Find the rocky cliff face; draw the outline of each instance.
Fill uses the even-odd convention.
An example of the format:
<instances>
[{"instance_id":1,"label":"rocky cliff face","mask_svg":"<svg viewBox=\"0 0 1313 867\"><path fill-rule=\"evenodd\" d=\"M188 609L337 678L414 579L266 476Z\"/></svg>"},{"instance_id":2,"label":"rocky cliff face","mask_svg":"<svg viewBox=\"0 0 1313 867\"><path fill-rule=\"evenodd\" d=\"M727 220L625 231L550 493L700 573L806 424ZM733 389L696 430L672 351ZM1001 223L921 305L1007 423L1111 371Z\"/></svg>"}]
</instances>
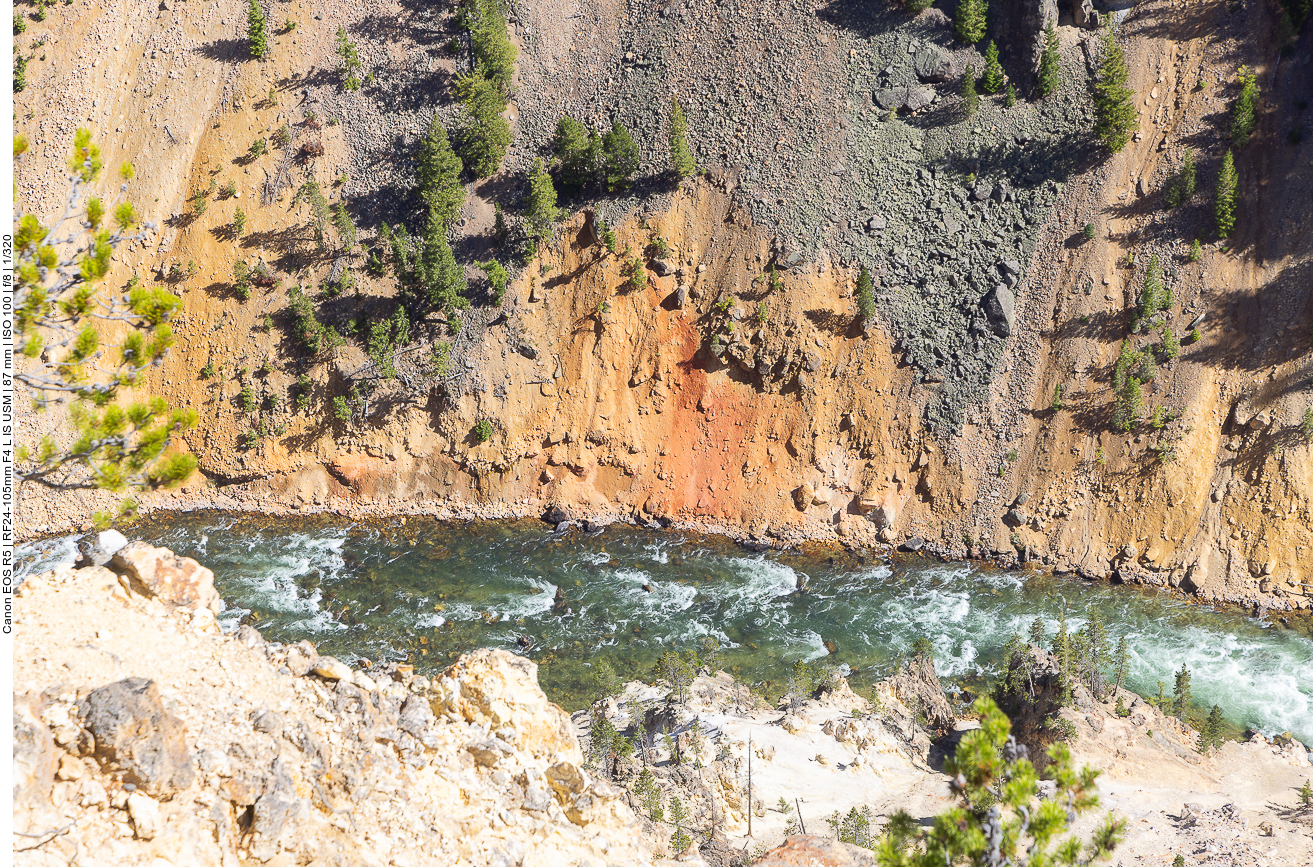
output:
<instances>
[{"instance_id":1,"label":"rocky cliff face","mask_svg":"<svg viewBox=\"0 0 1313 867\"><path fill-rule=\"evenodd\" d=\"M587 772L569 718L542 695L533 662L502 652L482 651L466 657L432 682L397 665L355 671L307 646L268 646L252 628L221 636L206 602L170 595L183 571L198 578L191 585L214 598L207 569L162 550L137 544L106 567L63 569L26 580L17 599L14 772L16 865L156 865L315 864L356 865L633 865L653 863L652 850L617 789Z\"/></svg>"},{"instance_id":2,"label":"rocky cliff face","mask_svg":"<svg viewBox=\"0 0 1313 867\"><path fill-rule=\"evenodd\" d=\"M859 546L923 539L933 553L1037 564L1269 608L1312 608L1313 450L1304 437L1313 240L1305 213L1312 183L1300 150L1281 143L1310 61L1299 55L1269 70L1271 11L1248 5L1199 29L1190 13L1161 0L1138 4L1120 27L1141 118L1135 141L1110 158L1085 133L1098 40L1089 30L1061 27L1064 86L1050 99L1005 108L995 96L973 121L958 116L957 79L978 54L955 43L944 15L838 4L742 10L599 4L567 16L554 4L521 3L514 25L521 48L515 148L503 177L471 186L458 243L484 254L495 200L514 210L516 177L546 145L559 114L620 116L639 138L650 183L594 204L644 266L637 288L627 288L620 257L603 254L581 211L559 226L552 246L513 283L502 308L481 307L452 341L454 368L441 386L380 392L353 426L335 422L329 407L368 361L357 345L309 359L295 351L281 324L293 273L321 278L302 211L252 205L250 238L227 245L219 215L181 221L185 190L231 171L248 202L280 167L274 154L238 173L251 138L302 118L274 100L224 100L195 29L156 20L161 55L114 61L136 88L156 82L166 58L198 54L206 64L169 73L197 103L223 108L213 127L179 112L195 133L140 168L170 174L149 214L165 225L153 251L130 251L122 272L195 259L202 276L176 285L186 300L177 349L149 386L199 410L206 423L187 440L205 474L178 498L148 498L148 504L479 516L540 515L554 504L580 515L691 523L778 545L814 538ZM329 190L342 167L352 169L338 196L356 207L364 232L411 182L405 166L424 117L409 101L343 94L310 72L330 52L335 21L303 22L277 61L306 85L306 105L343 123L321 129L327 155L305 170ZM1234 66L1249 59L1271 85L1258 133L1239 159L1243 213L1233 244L1204 243L1195 261L1188 244L1213 232L1204 195L1165 210L1163 192L1192 148L1206 188L1225 148ZM419 59L447 24L440 14L384 30L365 23L398 10L381 2L338 10L381 64L394 39ZM1160 361L1144 387L1144 421L1128 433L1113 427L1113 370L1122 339ZM662 103L671 92L685 100L694 148L708 175L672 191L664 182ZM286 266L285 286L238 305L224 287L234 259L259 254ZM1158 255L1176 301L1153 332L1130 324L1148 260ZM999 21L1017 22L1019 46L1004 55L1013 80L1029 81L1024 37L1055 13L1051 3L1004 4ZM20 171L20 193L37 209L55 207L50 175L65 149L46 144ZM30 500L22 522L29 534L83 522L97 503ZM47 127L68 121L67 82L39 74L24 97ZM396 286L360 270L365 320L387 309ZM862 322L852 296L857 265L873 271L877 314ZM400 83L447 73L454 61L441 59L389 68ZM268 358L258 383L265 410L241 411L236 395ZM306 375L314 406L294 413L287 391ZM229 90L264 94L267 83L227 70ZM1183 339L1180 356L1168 360L1157 346L1162 326ZM280 431L248 449L238 440L256 427ZM99 29L75 48L85 55L106 38ZM113 160L137 147L130 136L106 152ZM480 419L493 424L487 443L471 434ZM186 152L191 181L169 161ZM227 362L224 376L201 376L207 365ZM427 343L443 329L415 324ZM668 252L644 252L660 237Z\"/></svg>"}]
</instances>

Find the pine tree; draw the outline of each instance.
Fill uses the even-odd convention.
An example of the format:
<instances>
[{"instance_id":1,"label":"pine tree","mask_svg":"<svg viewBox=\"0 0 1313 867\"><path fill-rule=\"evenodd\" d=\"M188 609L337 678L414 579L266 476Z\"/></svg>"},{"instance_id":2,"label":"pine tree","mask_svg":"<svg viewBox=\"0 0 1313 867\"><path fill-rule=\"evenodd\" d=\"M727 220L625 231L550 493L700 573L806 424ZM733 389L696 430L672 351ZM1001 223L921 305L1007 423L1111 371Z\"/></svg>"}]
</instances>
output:
<instances>
[{"instance_id":1,"label":"pine tree","mask_svg":"<svg viewBox=\"0 0 1313 867\"><path fill-rule=\"evenodd\" d=\"M605 174L608 190L616 191L628 188L633 174L637 171L639 164L639 152L636 143L622 124L615 120L610 131L603 136L603 152L605 160Z\"/></svg>"},{"instance_id":2,"label":"pine tree","mask_svg":"<svg viewBox=\"0 0 1313 867\"><path fill-rule=\"evenodd\" d=\"M1139 300L1138 310L1140 317L1146 318L1167 307L1161 266L1158 256L1154 253L1148 266Z\"/></svg>"},{"instance_id":3,"label":"pine tree","mask_svg":"<svg viewBox=\"0 0 1313 867\"><path fill-rule=\"evenodd\" d=\"M505 104L502 95L495 84L487 79L476 75L466 75L456 81L455 92L465 111L460 132L460 139L463 164L479 178L489 177L498 170L511 142L510 125L501 114Z\"/></svg>"},{"instance_id":4,"label":"pine tree","mask_svg":"<svg viewBox=\"0 0 1313 867\"><path fill-rule=\"evenodd\" d=\"M904 4L905 8L910 14L914 16L918 15L933 4L933 0L904 0Z\"/></svg>"},{"instance_id":5,"label":"pine tree","mask_svg":"<svg viewBox=\"0 0 1313 867\"><path fill-rule=\"evenodd\" d=\"M1129 670L1129 659L1128 642L1124 635L1120 637L1115 655L1114 674L1114 683L1117 689L1124 689Z\"/></svg>"},{"instance_id":6,"label":"pine tree","mask_svg":"<svg viewBox=\"0 0 1313 867\"><path fill-rule=\"evenodd\" d=\"M985 67L980 83L981 89L990 94L998 93L1003 88L1004 78L998 55L998 48L992 39L984 52L985 62Z\"/></svg>"},{"instance_id":7,"label":"pine tree","mask_svg":"<svg viewBox=\"0 0 1313 867\"><path fill-rule=\"evenodd\" d=\"M1059 626L1052 645L1052 652L1057 660L1061 681L1061 704L1066 705L1070 704L1072 697L1071 680L1073 672L1073 643L1069 633L1064 610L1059 617Z\"/></svg>"},{"instance_id":8,"label":"pine tree","mask_svg":"<svg viewBox=\"0 0 1313 867\"><path fill-rule=\"evenodd\" d=\"M960 40L969 45L973 45L981 40L985 34L987 22L988 0L959 0L954 21L957 35Z\"/></svg>"},{"instance_id":9,"label":"pine tree","mask_svg":"<svg viewBox=\"0 0 1313 867\"><path fill-rule=\"evenodd\" d=\"M350 91L358 90L361 84L359 73L362 67L356 44L349 37L344 27L339 26L337 33L337 52L342 60L343 86L345 90Z\"/></svg>"},{"instance_id":10,"label":"pine tree","mask_svg":"<svg viewBox=\"0 0 1313 867\"><path fill-rule=\"evenodd\" d=\"M1247 66L1242 66L1237 73L1237 79L1241 86L1241 91L1233 107L1231 133L1233 143L1237 148L1246 144L1256 124L1255 111L1259 93L1256 76Z\"/></svg>"},{"instance_id":11,"label":"pine tree","mask_svg":"<svg viewBox=\"0 0 1313 867\"><path fill-rule=\"evenodd\" d=\"M1194 196L1197 186L1196 166L1192 149L1187 148L1183 160L1180 172L1180 189L1182 202L1187 202Z\"/></svg>"},{"instance_id":12,"label":"pine tree","mask_svg":"<svg viewBox=\"0 0 1313 867\"><path fill-rule=\"evenodd\" d=\"M560 176L562 183L571 188L581 188L595 181L597 169L597 158L588 129L572 117L563 116L558 122L554 139L554 149L560 165Z\"/></svg>"},{"instance_id":13,"label":"pine tree","mask_svg":"<svg viewBox=\"0 0 1313 867\"><path fill-rule=\"evenodd\" d=\"M250 56L257 59L262 59L268 53L268 46L266 30L266 19L258 0L249 0L248 7L248 45Z\"/></svg>"},{"instance_id":14,"label":"pine tree","mask_svg":"<svg viewBox=\"0 0 1313 867\"><path fill-rule=\"evenodd\" d=\"M1106 663L1109 650L1107 628L1098 609L1091 607L1086 625L1082 632L1082 646L1084 651L1082 663L1086 681L1092 694L1098 697L1103 692L1104 678L1103 668Z\"/></svg>"},{"instance_id":15,"label":"pine tree","mask_svg":"<svg viewBox=\"0 0 1313 867\"><path fill-rule=\"evenodd\" d=\"M1104 29L1103 49L1098 78L1095 87L1095 105L1097 118L1094 130L1096 134L1113 153L1119 152L1129 141L1138 122L1138 118L1134 103L1134 92L1127 86L1128 72L1123 53L1117 41L1113 26L1110 22Z\"/></svg>"},{"instance_id":16,"label":"pine tree","mask_svg":"<svg viewBox=\"0 0 1313 867\"><path fill-rule=\"evenodd\" d=\"M675 826L675 830L670 839L671 855L677 855L686 850L692 841L690 837L684 832L683 826L687 821L688 817L683 802L677 797L670 799L670 823Z\"/></svg>"},{"instance_id":17,"label":"pine tree","mask_svg":"<svg viewBox=\"0 0 1313 867\"><path fill-rule=\"evenodd\" d=\"M460 158L452 149L447 131L436 113L431 121L425 137L421 142L416 159L416 175L418 192L433 213L447 229L457 219L464 202L465 190L459 179L464 167Z\"/></svg>"},{"instance_id":18,"label":"pine tree","mask_svg":"<svg viewBox=\"0 0 1313 867\"><path fill-rule=\"evenodd\" d=\"M492 83L500 94L503 108L511 92L517 51L510 39L500 0L462 0L458 13L457 22L469 30L474 63L478 75Z\"/></svg>"},{"instance_id":19,"label":"pine tree","mask_svg":"<svg viewBox=\"0 0 1313 867\"><path fill-rule=\"evenodd\" d=\"M1123 432L1129 432L1139 424L1143 415L1143 401L1141 380L1135 376L1130 376L1120 391L1114 416L1114 422L1117 428Z\"/></svg>"},{"instance_id":20,"label":"pine tree","mask_svg":"<svg viewBox=\"0 0 1313 867\"><path fill-rule=\"evenodd\" d=\"M1032 622L1029 629L1029 643L1037 647L1043 648L1048 642L1047 632L1042 619L1037 617Z\"/></svg>"},{"instance_id":21,"label":"pine tree","mask_svg":"<svg viewBox=\"0 0 1313 867\"><path fill-rule=\"evenodd\" d=\"M964 112L967 118L973 117L977 110L979 101L976 85L975 71L973 66L968 65L965 71L962 84L962 96Z\"/></svg>"},{"instance_id":22,"label":"pine tree","mask_svg":"<svg viewBox=\"0 0 1313 867\"><path fill-rule=\"evenodd\" d=\"M526 199L525 218L530 235L538 242L542 242L550 235L552 223L557 219L557 194L550 176L546 171L541 159L537 159L529 175L529 191Z\"/></svg>"},{"instance_id":23,"label":"pine tree","mask_svg":"<svg viewBox=\"0 0 1313 867\"><path fill-rule=\"evenodd\" d=\"M1224 721L1220 709L1217 705L1213 705L1209 714L1200 729L1198 743L1199 751L1206 754L1213 752L1220 748L1223 742Z\"/></svg>"},{"instance_id":24,"label":"pine tree","mask_svg":"<svg viewBox=\"0 0 1313 867\"><path fill-rule=\"evenodd\" d=\"M1172 715L1183 721L1187 722L1192 703L1192 699L1190 682L1191 675L1184 663L1182 669L1176 673L1171 711Z\"/></svg>"},{"instance_id":25,"label":"pine tree","mask_svg":"<svg viewBox=\"0 0 1313 867\"><path fill-rule=\"evenodd\" d=\"M423 249L419 264L420 274L427 290L427 301L433 307L450 314L469 305L466 296L468 287L464 269L456 262L453 251L446 239L446 227L437 214L431 211L428 219Z\"/></svg>"},{"instance_id":26,"label":"pine tree","mask_svg":"<svg viewBox=\"0 0 1313 867\"><path fill-rule=\"evenodd\" d=\"M684 110L673 96L671 100L670 132L671 167L678 177L685 178L693 175L696 171L696 165L687 141L687 122Z\"/></svg>"},{"instance_id":27,"label":"pine tree","mask_svg":"<svg viewBox=\"0 0 1313 867\"><path fill-rule=\"evenodd\" d=\"M1215 203L1215 220L1218 237L1225 238L1230 235L1235 225L1235 206L1237 182L1237 176L1231 151L1229 149L1224 156L1217 184Z\"/></svg>"},{"instance_id":28,"label":"pine tree","mask_svg":"<svg viewBox=\"0 0 1313 867\"><path fill-rule=\"evenodd\" d=\"M1060 83L1060 56L1059 41L1054 27L1051 22L1045 29L1045 47L1042 55L1038 73L1037 90L1039 97L1044 98L1056 91Z\"/></svg>"},{"instance_id":29,"label":"pine tree","mask_svg":"<svg viewBox=\"0 0 1313 867\"><path fill-rule=\"evenodd\" d=\"M1003 104L1005 108L1010 108L1016 105L1018 98L1015 88L1011 83L1008 83L1005 90Z\"/></svg>"},{"instance_id":30,"label":"pine tree","mask_svg":"<svg viewBox=\"0 0 1313 867\"><path fill-rule=\"evenodd\" d=\"M1305 810L1313 809L1313 785L1310 784L1310 780L1306 779L1302 787L1296 792L1301 805Z\"/></svg>"},{"instance_id":31,"label":"pine tree","mask_svg":"<svg viewBox=\"0 0 1313 867\"><path fill-rule=\"evenodd\" d=\"M875 312L875 305L872 282L868 269L863 264L858 277L854 297L858 310L858 315L864 319L872 318Z\"/></svg>"}]
</instances>

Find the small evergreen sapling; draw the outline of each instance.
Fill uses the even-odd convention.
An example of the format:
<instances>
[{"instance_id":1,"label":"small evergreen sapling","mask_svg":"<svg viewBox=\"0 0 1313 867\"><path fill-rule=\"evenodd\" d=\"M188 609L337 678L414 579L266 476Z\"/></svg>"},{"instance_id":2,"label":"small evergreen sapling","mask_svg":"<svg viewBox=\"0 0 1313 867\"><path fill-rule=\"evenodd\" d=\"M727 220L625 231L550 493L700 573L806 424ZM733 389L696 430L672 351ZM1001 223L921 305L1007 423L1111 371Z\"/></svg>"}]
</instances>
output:
<instances>
[{"instance_id":1,"label":"small evergreen sapling","mask_svg":"<svg viewBox=\"0 0 1313 867\"><path fill-rule=\"evenodd\" d=\"M258 59L264 58L268 52L268 43L266 29L266 18L260 6L259 0L249 0L247 13L248 35L248 49L251 57Z\"/></svg>"},{"instance_id":2,"label":"small evergreen sapling","mask_svg":"<svg viewBox=\"0 0 1313 867\"><path fill-rule=\"evenodd\" d=\"M1060 82L1060 58L1058 37L1054 27L1051 22L1045 29L1045 47L1042 55L1038 74L1037 89L1038 95L1042 98L1046 97L1056 91Z\"/></svg>"},{"instance_id":3,"label":"small evergreen sapling","mask_svg":"<svg viewBox=\"0 0 1313 867\"><path fill-rule=\"evenodd\" d=\"M983 91L990 94L998 93L1002 89L1004 76L999 60L997 46L992 39L984 51L985 63L984 71L981 79L980 86Z\"/></svg>"},{"instance_id":4,"label":"small evergreen sapling","mask_svg":"<svg viewBox=\"0 0 1313 867\"><path fill-rule=\"evenodd\" d=\"M977 91L975 71L973 66L967 65L962 82L962 97L964 113L967 118L974 116L977 110L979 102L979 96Z\"/></svg>"},{"instance_id":5,"label":"small evergreen sapling","mask_svg":"<svg viewBox=\"0 0 1313 867\"><path fill-rule=\"evenodd\" d=\"M685 114L678 101L673 96L671 100L670 123L670 136L671 166L676 175L680 178L686 178L696 173L696 165L687 141L687 122Z\"/></svg>"},{"instance_id":6,"label":"small evergreen sapling","mask_svg":"<svg viewBox=\"0 0 1313 867\"><path fill-rule=\"evenodd\" d=\"M1242 66L1237 73L1237 79L1241 86L1241 91L1233 107L1231 130L1232 142L1237 148L1246 144L1253 132L1256 122L1255 111L1259 93L1256 76L1247 66Z\"/></svg>"},{"instance_id":7,"label":"small evergreen sapling","mask_svg":"<svg viewBox=\"0 0 1313 867\"><path fill-rule=\"evenodd\" d=\"M1214 208L1215 223L1218 236L1222 238L1229 237L1235 226L1235 205L1238 176L1234 164L1232 153L1229 149L1224 156L1217 184Z\"/></svg>"},{"instance_id":8,"label":"small evergreen sapling","mask_svg":"<svg viewBox=\"0 0 1313 867\"><path fill-rule=\"evenodd\" d=\"M1113 153L1120 152L1129 141L1139 119L1134 104L1134 92L1127 86L1128 72L1124 55L1117 41L1114 26L1110 23L1104 28L1103 49L1095 91L1096 124L1094 132Z\"/></svg>"},{"instance_id":9,"label":"small evergreen sapling","mask_svg":"<svg viewBox=\"0 0 1313 867\"><path fill-rule=\"evenodd\" d=\"M858 310L859 317L867 320L875 315L875 304L871 277L868 269L862 265L857 281L854 297Z\"/></svg>"}]
</instances>

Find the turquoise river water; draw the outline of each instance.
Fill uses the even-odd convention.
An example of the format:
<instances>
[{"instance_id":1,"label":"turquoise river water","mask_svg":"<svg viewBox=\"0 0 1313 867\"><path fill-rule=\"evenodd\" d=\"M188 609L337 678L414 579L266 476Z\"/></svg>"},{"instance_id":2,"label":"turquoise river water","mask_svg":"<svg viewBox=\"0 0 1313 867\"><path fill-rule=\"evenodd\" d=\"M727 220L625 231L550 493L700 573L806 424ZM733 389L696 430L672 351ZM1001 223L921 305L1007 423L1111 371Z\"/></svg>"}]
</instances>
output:
<instances>
[{"instance_id":1,"label":"turquoise river water","mask_svg":"<svg viewBox=\"0 0 1313 867\"><path fill-rule=\"evenodd\" d=\"M1130 688L1151 695L1184 664L1191 670L1194 699L1205 708L1218 703L1231 723L1270 732L1290 730L1307 743L1313 741L1313 638L1305 632L1186 602L1167 593L919 560L896 562L851 554L819 559L796 553L751 553L724 539L613 526L600 533L556 535L539 522L444 524L426 519L357 521L329 516L275 519L197 512L147 520L132 527L128 535L165 546L211 567L226 605L222 624L254 623L269 640L289 642L309 637L321 651L349 661L410 658L421 670L436 671L460 653L486 645L524 653L542 665L540 676L547 692L570 709L583 706L592 688L591 662L607 657L623 677L647 677L658 654L671 647L693 647L709 635L725 646L723 667L743 678L781 683L797 658L847 666L858 688L882 676L919 635L931 639L940 675L972 685L989 676L1011 634L1024 634L1037 616L1054 632L1060 612L1076 630L1097 607L1114 636L1126 635L1131 649ZM20 549L20 568L29 571L74 558L74 536L30 544Z\"/></svg>"}]
</instances>

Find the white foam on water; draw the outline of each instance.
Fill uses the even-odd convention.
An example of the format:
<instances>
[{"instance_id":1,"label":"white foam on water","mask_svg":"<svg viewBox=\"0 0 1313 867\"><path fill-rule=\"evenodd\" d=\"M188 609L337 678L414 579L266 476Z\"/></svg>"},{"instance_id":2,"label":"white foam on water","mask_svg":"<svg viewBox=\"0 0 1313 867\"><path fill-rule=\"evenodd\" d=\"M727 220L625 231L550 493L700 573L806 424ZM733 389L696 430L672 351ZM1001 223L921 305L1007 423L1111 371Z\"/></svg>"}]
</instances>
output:
<instances>
[{"instance_id":1,"label":"white foam on water","mask_svg":"<svg viewBox=\"0 0 1313 867\"><path fill-rule=\"evenodd\" d=\"M39 540L18 545L14 547L15 567L15 578L19 583L25 577L49 571L60 565L72 564L78 559L77 542L81 537L75 534L49 539Z\"/></svg>"},{"instance_id":2,"label":"white foam on water","mask_svg":"<svg viewBox=\"0 0 1313 867\"><path fill-rule=\"evenodd\" d=\"M539 592L513 596L506 603L495 606L492 610L510 620L539 616L550 611L554 603L557 586L539 577L524 580L531 587L538 588Z\"/></svg>"},{"instance_id":3,"label":"white foam on water","mask_svg":"<svg viewBox=\"0 0 1313 867\"><path fill-rule=\"evenodd\" d=\"M606 551L600 551L598 552L584 552L580 555L582 560L592 565L604 565L609 563L612 558Z\"/></svg>"},{"instance_id":4,"label":"white foam on water","mask_svg":"<svg viewBox=\"0 0 1313 867\"><path fill-rule=\"evenodd\" d=\"M623 568L615 570L614 577L620 581L626 597L638 600L649 610L656 609L667 614L688 609L693 603L698 594L698 589L690 585L672 581L658 581L648 572L636 569ZM644 584L651 588L650 592L642 590Z\"/></svg>"},{"instance_id":5,"label":"white foam on water","mask_svg":"<svg viewBox=\"0 0 1313 867\"><path fill-rule=\"evenodd\" d=\"M439 628L447 622L447 618L435 613L430 613L419 617L415 624L417 628Z\"/></svg>"},{"instance_id":6,"label":"white foam on water","mask_svg":"<svg viewBox=\"0 0 1313 867\"><path fill-rule=\"evenodd\" d=\"M805 643L805 650L802 659L806 662L810 663L829 655L829 651L825 646L824 641L819 634L810 630L808 630L802 634L802 639Z\"/></svg>"}]
</instances>

